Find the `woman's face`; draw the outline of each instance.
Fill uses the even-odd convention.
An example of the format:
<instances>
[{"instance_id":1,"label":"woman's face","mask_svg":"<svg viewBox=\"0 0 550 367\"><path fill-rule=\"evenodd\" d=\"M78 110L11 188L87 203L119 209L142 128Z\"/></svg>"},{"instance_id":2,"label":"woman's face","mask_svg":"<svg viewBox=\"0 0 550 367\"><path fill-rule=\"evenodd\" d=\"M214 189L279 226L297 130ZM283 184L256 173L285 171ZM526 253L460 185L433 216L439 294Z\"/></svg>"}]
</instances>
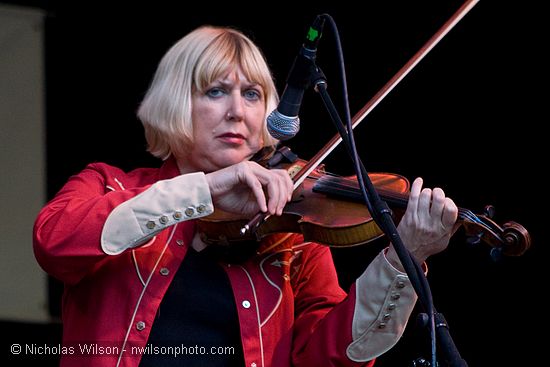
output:
<instances>
[{"instance_id":1,"label":"woman's face","mask_svg":"<svg viewBox=\"0 0 550 367\"><path fill-rule=\"evenodd\" d=\"M237 68L216 80L202 92L194 92L192 98L192 114L194 143L191 148L190 154L179 162L181 173L197 171L211 172L248 159L263 146L262 132L265 114L265 97L263 88L247 80L240 69Z\"/></svg>"}]
</instances>

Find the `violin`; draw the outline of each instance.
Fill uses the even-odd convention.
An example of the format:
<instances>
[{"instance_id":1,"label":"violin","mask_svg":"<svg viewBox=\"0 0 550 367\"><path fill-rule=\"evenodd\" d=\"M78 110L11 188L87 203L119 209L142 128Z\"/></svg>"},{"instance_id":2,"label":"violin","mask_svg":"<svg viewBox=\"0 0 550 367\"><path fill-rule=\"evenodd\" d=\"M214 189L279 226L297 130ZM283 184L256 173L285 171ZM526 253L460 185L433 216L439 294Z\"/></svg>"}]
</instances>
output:
<instances>
[{"instance_id":1,"label":"violin","mask_svg":"<svg viewBox=\"0 0 550 367\"><path fill-rule=\"evenodd\" d=\"M350 247L369 243L383 236L383 232L378 226L364 204L357 181L354 177L340 177L325 172L323 167L319 167L310 173L294 191L291 201L286 205L281 216L271 216L265 220L252 231L243 235L242 228L251 218L240 217L218 210L211 215L198 220L197 227L202 240L207 243L227 246L244 241L258 241L271 234L285 232L302 233L306 241L316 242L332 247ZM484 214L476 214L469 209L459 208L458 221L464 228L469 243L483 242L489 245L505 256L520 256L531 246L531 239L527 230L521 225L512 221L499 225L492 218L494 210L491 206L487 206ZM403 214L408 202L410 183L405 177L394 173L369 173L369 177L381 198L390 206L397 220ZM295 158L292 162L279 163L269 168L285 168L292 177L303 170L307 165L306 161ZM289 157L289 148L283 147L284 156Z\"/></svg>"},{"instance_id":2,"label":"violin","mask_svg":"<svg viewBox=\"0 0 550 367\"><path fill-rule=\"evenodd\" d=\"M281 216L270 216L260 213L253 218L235 218L234 215L217 210L210 216L199 219L197 226L201 238L205 243L225 245L243 241L258 241L270 234L284 232L302 233L306 241L312 241L334 247L348 247L368 243L384 235L365 206L355 178L351 177L343 178L327 174L319 163L343 140L337 133L310 161L299 160L287 147L282 147L271 157L267 158L261 154L257 161L269 168L286 168L293 179L295 189L291 200L285 207ZM459 208L458 221L464 228L470 243L485 242L502 254L508 256L521 256L531 245L531 238L526 229L516 222L507 222L500 226L493 220L494 208L487 206L484 214L476 214L467 209ZM467 0L457 11L426 43L377 93L352 119L352 129L356 127L395 87L479 0ZM369 177L380 197L387 202L395 217L403 214L408 201L410 184L406 178L397 174L389 173L369 173Z\"/></svg>"}]
</instances>

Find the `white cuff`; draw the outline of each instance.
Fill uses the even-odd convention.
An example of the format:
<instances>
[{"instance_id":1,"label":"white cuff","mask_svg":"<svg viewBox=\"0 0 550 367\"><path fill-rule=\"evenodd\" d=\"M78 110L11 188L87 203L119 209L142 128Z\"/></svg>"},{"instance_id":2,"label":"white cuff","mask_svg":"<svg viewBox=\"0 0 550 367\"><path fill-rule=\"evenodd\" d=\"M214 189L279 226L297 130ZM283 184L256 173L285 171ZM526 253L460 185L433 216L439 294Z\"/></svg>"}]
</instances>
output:
<instances>
[{"instance_id":1,"label":"white cuff","mask_svg":"<svg viewBox=\"0 0 550 367\"><path fill-rule=\"evenodd\" d=\"M402 335L416 301L417 296L406 274L400 272L388 263L383 250L371 263L360 277L356 280L356 303L352 326L352 334L353 342L347 347L347 355L352 361L361 362L371 360L386 352L394 346Z\"/></svg>"},{"instance_id":2,"label":"white cuff","mask_svg":"<svg viewBox=\"0 0 550 367\"><path fill-rule=\"evenodd\" d=\"M179 176L171 179L159 181L143 192L119 205L110 213L105 222L101 236L101 245L104 252L110 255L121 254L125 249L133 248L145 243L159 232L170 226L182 221L199 218L211 214L214 210L207 182L204 173L198 172Z\"/></svg>"}]
</instances>

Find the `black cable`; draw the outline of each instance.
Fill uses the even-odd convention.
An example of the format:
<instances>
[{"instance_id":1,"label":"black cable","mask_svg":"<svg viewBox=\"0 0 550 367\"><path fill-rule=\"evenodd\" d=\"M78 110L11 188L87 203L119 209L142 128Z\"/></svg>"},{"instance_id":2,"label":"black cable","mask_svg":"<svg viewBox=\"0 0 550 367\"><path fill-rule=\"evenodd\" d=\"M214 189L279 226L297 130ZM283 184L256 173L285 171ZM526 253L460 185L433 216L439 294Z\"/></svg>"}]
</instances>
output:
<instances>
[{"instance_id":1,"label":"black cable","mask_svg":"<svg viewBox=\"0 0 550 367\"><path fill-rule=\"evenodd\" d=\"M420 266L403 244L396 230L391 213L386 203L381 200L369 177L367 172L358 155L355 143L350 111L344 60L338 29L332 17L328 14L320 15L328 21L335 38L336 45L343 98L345 124L346 128L340 128L343 124L336 111L332 111L333 105L330 100L330 96L326 92L326 85L324 81L316 85L316 89L321 95L331 115L354 164L358 182L366 204L373 218L378 225L390 239L403 266L418 296L421 303L429 317L429 327L430 331L432 366L437 366L436 355L436 341L433 300L428 282Z\"/></svg>"}]
</instances>

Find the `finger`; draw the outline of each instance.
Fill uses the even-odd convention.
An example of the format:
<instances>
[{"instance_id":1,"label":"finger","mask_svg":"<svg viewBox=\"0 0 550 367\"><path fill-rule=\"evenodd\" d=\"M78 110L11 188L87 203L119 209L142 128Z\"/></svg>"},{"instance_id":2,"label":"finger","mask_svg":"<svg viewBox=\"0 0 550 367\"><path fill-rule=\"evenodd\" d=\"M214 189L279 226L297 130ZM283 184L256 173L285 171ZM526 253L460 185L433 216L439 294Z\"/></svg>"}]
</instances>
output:
<instances>
[{"instance_id":1,"label":"finger","mask_svg":"<svg viewBox=\"0 0 550 367\"><path fill-rule=\"evenodd\" d=\"M416 216L418 206L418 202L423 183L423 182L422 178L418 177L413 182L410 193L406 211Z\"/></svg>"},{"instance_id":2,"label":"finger","mask_svg":"<svg viewBox=\"0 0 550 367\"><path fill-rule=\"evenodd\" d=\"M284 170L285 174L284 176L285 178L285 182L287 189L288 195L287 202L289 202L292 200L292 196L294 191L294 183L288 171Z\"/></svg>"},{"instance_id":3,"label":"finger","mask_svg":"<svg viewBox=\"0 0 550 367\"><path fill-rule=\"evenodd\" d=\"M459 227L453 228L453 226L457 222L458 215L458 209L456 205L451 198L445 198L444 207L442 214L442 225L450 231L454 232Z\"/></svg>"},{"instance_id":4,"label":"finger","mask_svg":"<svg viewBox=\"0 0 550 367\"><path fill-rule=\"evenodd\" d=\"M439 188L434 188L432 191L431 205L430 209L430 213L431 217L437 220L441 220L444 207L445 203L445 194L443 190Z\"/></svg>"},{"instance_id":5,"label":"finger","mask_svg":"<svg viewBox=\"0 0 550 367\"><path fill-rule=\"evenodd\" d=\"M419 197L418 204L417 214L420 221L425 224L429 223L430 217L430 209L432 197L432 190L429 188L424 188L421 192Z\"/></svg>"},{"instance_id":6,"label":"finger","mask_svg":"<svg viewBox=\"0 0 550 367\"><path fill-rule=\"evenodd\" d=\"M282 180L278 172L273 171L269 171L267 179L268 201L268 205L270 214L275 214L280 215L284 206L286 198L286 193L283 185Z\"/></svg>"},{"instance_id":7,"label":"finger","mask_svg":"<svg viewBox=\"0 0 550 367\"><path fill-rule=\"evenodd\" d=\"M293 187L292 181L289 176L287 170L277 170L276 173L279 180L279 201L278 214L281 215L286 205L290 200L292 195Z\"/></svg>"},{"instance_id":8,"label":"finger","mask_svg":"<svg viewBox=\"0 0 550 367\"><path fill-rule=\"evenodd\" d=\"M268 196L268 209L270 214L274 214L281 215L289 197L288 186L287 180L288 176L287 172L279 169L273 170L266 169L262 167L258 172L258 176L266 189Z\"/></svg>"},{"instance_id":9,"label":"finger","mask_svg":"<svg viewBox=\"0 0 550 367\"><path fill-rule=\"evenodd\" d=\"M251 190L261 211L264 212L268 211L268 208L264 191L262 183L256 175L251 167L246 164L243 169L239 171L241 182L245 182L246 184Z\"/></svg>"},{"instance_id":10,"label":"finger","mask_svg":"<svg viewBox=\"0 0 550 367\"><path fill-rule=\"evenodd\" d=\"M267 169L257 164L251 164L249 167L262 185L262 189L267 193L267 209L270 214L274 214L281 215L286 204L292 197L293 187L293 183L287 171L280 169ZM264 194L264 200L265 198L265 192Z\"/></svg>"}]
</instances>

